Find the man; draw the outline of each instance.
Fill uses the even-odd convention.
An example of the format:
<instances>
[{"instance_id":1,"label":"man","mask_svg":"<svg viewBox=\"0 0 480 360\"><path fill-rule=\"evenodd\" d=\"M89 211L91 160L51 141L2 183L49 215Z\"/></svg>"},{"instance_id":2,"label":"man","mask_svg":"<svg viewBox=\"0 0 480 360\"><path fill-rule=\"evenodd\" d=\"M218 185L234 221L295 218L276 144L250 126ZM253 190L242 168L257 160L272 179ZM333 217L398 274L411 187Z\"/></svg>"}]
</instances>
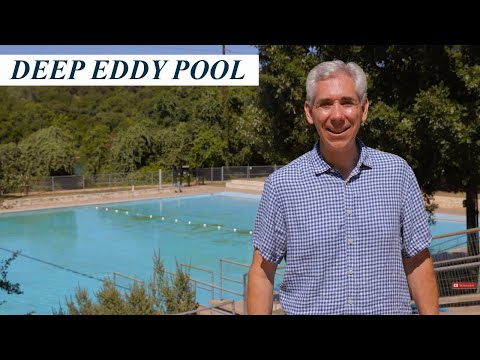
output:
<instances>
[{"instance_id":1,"label":"man","mask_svg":"<svg viewBox=\"0 0 480 360\"><path fill-rule=\"evenodd\" d=\"M304 107L308 123L315 126L319 137L312 150L274 173L267 179L256 218L253 238L254 254L248 277L248 290L247 301L249 314L272 314L274 276L278 265L284 258L286 263L283 280L280 289L280 302L286 314L411 314L411 296L415 302L420 314L438 314L438 294L432 261L427 247L431 242L431 236L419 186L412 170L402 158L367 147L357 136L360 126L366 121L368 112L367 83L365 72L356 64L337 60L319 64L309 72L306 84L307 95Z\"/></svg>"}]
</instances>

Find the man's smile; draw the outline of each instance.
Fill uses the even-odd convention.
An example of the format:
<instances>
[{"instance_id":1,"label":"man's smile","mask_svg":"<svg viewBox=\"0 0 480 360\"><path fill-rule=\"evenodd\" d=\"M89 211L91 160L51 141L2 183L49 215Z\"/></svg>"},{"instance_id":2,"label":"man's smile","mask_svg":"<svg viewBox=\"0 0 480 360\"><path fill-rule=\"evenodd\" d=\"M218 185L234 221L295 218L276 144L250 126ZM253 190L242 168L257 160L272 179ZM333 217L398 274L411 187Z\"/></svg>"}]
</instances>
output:
<instances>
[{"instance_id":1,"label":"man's smile","mask_svg":"<svg viewBox=\"0 0 480 360\"><path fill-rule=\"evenodd\" d=\"M327 130L328 132L333 134L338 135L343 133L349 130L352 127L349 127L341 129L327 128Z\"/></svg>"}]
</instances>

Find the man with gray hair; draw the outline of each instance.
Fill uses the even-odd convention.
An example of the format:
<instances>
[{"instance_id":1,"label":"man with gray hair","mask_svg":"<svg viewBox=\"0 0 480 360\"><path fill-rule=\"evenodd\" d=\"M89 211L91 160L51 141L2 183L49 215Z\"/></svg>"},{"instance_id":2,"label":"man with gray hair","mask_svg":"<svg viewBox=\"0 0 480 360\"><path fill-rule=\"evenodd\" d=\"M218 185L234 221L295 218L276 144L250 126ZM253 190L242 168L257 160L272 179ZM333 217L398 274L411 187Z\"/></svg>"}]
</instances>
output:
<instances>
[{"instance_id":1,"label":"man with gray hair","mask_svg":"<svg viewBox=\"0 0 480 360\"><path fill-rule=\"evenodd\" d=\"M361 125L366 121L368 112L367 81L364 71L355 63L336 60L321 63L312 69L307 77L304 109L308 123L314 126L319 136L313 149L270 175L266 182L256 217L253 238L254 253L248 276L248 292L247 301L249 314L272 314L274 277L278 264L285 259L285 269L280 291L280 302L286 314L412 314L411 302L413 298L420 314L438 314L438 291L431 257L428 248L432 239L418 183L412 169L401 157L370 148L357 137Z\"/></svg>"}]
</instances>

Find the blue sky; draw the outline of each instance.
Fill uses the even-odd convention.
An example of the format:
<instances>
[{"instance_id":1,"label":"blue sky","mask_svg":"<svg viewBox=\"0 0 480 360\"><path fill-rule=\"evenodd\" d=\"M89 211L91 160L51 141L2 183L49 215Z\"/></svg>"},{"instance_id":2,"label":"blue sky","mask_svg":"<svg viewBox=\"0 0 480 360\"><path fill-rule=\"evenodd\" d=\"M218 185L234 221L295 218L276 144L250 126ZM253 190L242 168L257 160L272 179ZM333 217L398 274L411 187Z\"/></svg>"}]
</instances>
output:
<instances>
[{"instance_id":1,"label":"blue sky","mask_svg":"<svg viewBox=\"0 0 480 360\"><path fill-rule=\"evenodd\" d=\"M205 54L218 55L222 54L222 45L0 45L0 54L173 54L194 54L203 55ZM258 54L258 50L254 47L250 45L226 45L226 54L236 55L239 54Z\"/></svg>"}]
</instances>

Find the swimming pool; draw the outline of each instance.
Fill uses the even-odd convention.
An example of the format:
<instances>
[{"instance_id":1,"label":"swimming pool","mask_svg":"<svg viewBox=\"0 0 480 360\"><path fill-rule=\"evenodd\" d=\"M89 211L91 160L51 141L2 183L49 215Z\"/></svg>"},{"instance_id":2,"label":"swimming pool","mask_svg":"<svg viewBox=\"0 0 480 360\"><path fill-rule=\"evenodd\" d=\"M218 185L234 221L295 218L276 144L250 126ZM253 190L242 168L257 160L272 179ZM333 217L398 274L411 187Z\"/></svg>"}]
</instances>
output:
<instances>
[{"instance_id":1,"label":"swimming pool","mask_svg":"<svg viewBox=\"0 0 480 360\"><path fill-rule=\"evenodd\" d=\"M217 193L213 194L76 207L20 213L4 214L0 216L0 260L10 256L9 251L22 250L21 255L10 265L8 279L12 282L19 282L24 294L11 296L1 291L0 299L7 300L0 308L0 314L22 314L33 311L37 314L51 314L53 309L58 309L60 304L65 308L65 296L71 297L78 286L95 291L100 288L102 279L117 272L140 279L149 279L152 274L153 263L152 258L155 251L159 252L167 270L175 271L176 261L208 269L219 274L219 258L225 258L247 264L251 259L251 233L254 215L258 206L258 196L238 193ZM207 282L211 281L210 274L192 269L191 277ZM209 291L199 289L196 294L200 303L206 303L211 296ZM248 269L224 265L224 274L243 273ZM218 274L214 280L218 284Z\"/></svg>"},{"instance_id":2,"label":"swimming pool","mask_svg":"<svg viewBox=\"0 0 480 360\"><path fill-rule=\"evenodd\" d=\"M431 227L431 232L434 237L438 235L465 230L466 228L466 221L465 216L437 213L434 217L436 221L435 225ZM451 249L465 247L467 242L467 234L438 239L434 239L429 249L432 254L447 251Z\"/></svg>"},{"instance_id":3,"label":"swimming pool","mask_svg":"<svg viewBox=\"0 0 480 360\"><path fill-rule=\"evenodd\" d=\"M219 258L249 264L252 254L251 233L258 204L259 196L239 193L225 192L211 194L76 207L0 215L0 259L5 259L11 255L10 251L21 250L22 254L10 265L8 278L11 282L19 282L24 293L20 295L9 295L0 291L0 300L7 300L0 307L0 314L24 314L32 311L36 314L50 314L61 305L65 309L65 298L73 296L77 286L89 289L92 293L100 288L102 279L117 272L140 279L149 279L152 274L152 256L158 250L167 270L174 271L176 261L213 271L215 283L219 284ZM433 235L464 229L461 217L438 216L439 221L432 229ZM248 268L223 263L223 275L240 280ZM206 282L211 282L210 273L191 269L191 277ZM197 288L197 300L205 305L211 297L210 291ZM224 282L223 287L241 292L242 285ZM224 292L223 298L239 298Z\"/></svg>"}]
</instances>

